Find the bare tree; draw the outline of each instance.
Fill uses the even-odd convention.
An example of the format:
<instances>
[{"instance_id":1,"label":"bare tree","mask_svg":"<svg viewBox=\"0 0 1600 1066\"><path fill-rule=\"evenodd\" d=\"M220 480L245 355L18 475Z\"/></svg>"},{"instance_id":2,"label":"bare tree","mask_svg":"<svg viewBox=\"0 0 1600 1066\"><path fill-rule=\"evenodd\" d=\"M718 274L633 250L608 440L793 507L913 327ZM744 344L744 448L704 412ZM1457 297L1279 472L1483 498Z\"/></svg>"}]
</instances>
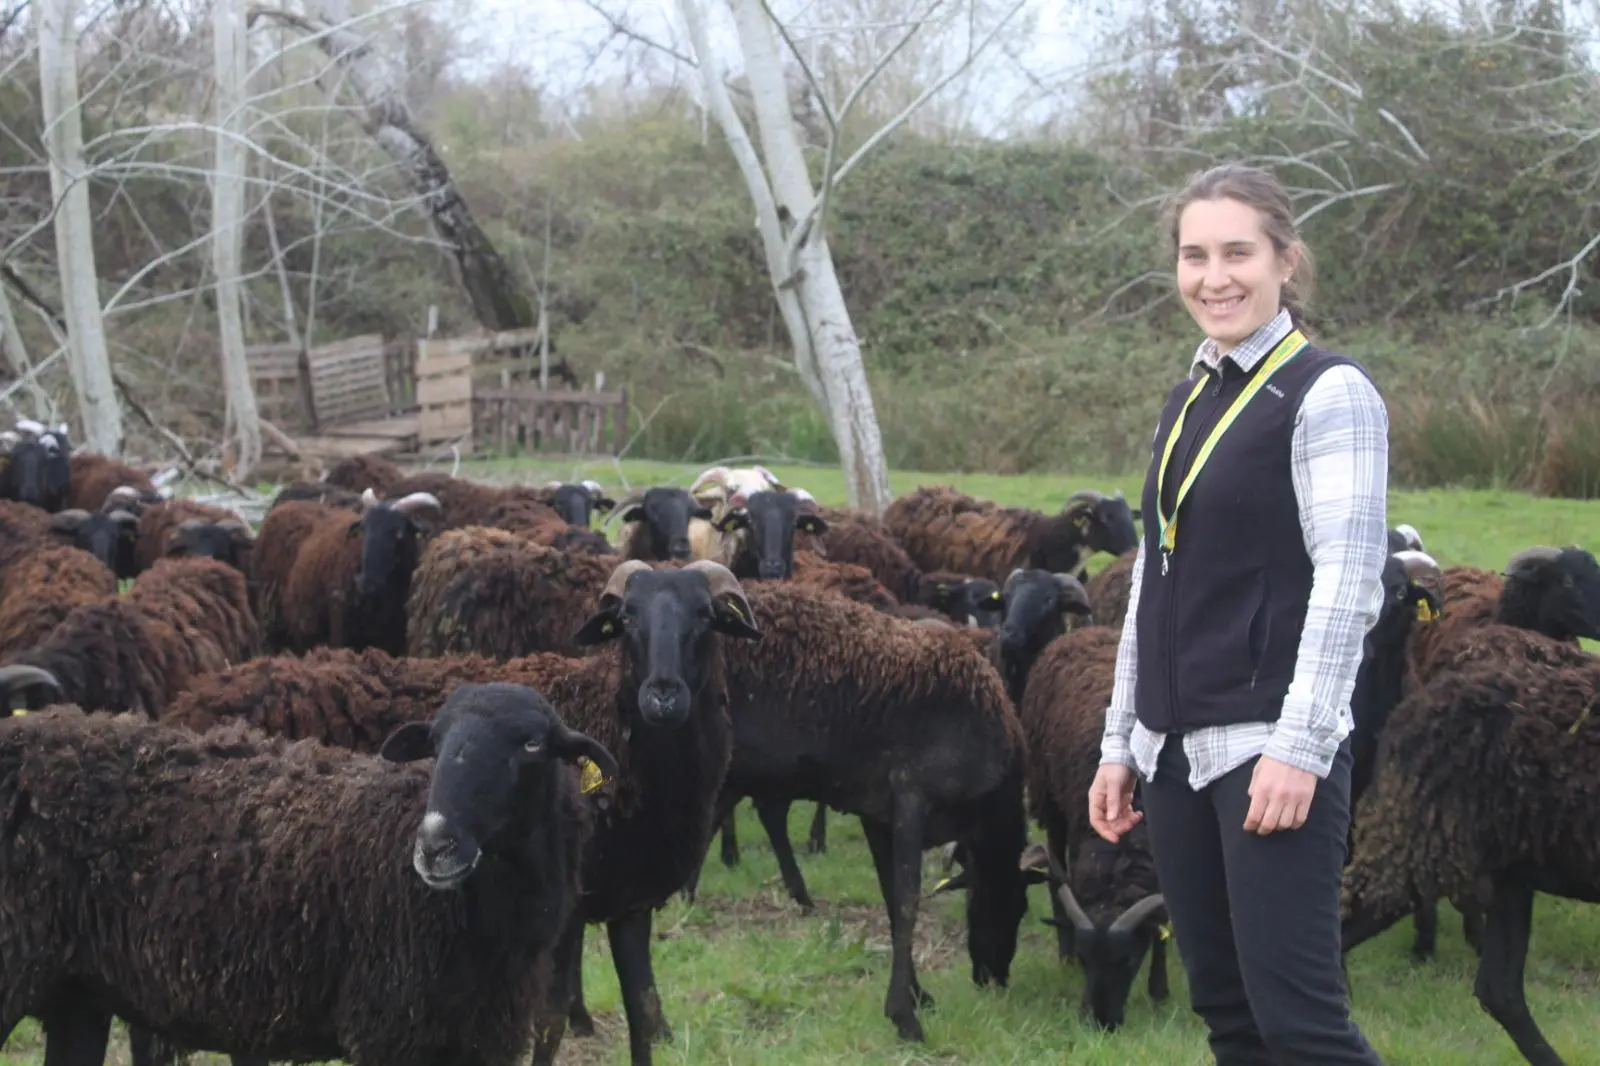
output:
<instances>
[{"instance_id":1,"label":"bare tree","mask_svg":"<svg viewBox=\"0 0 1600 1066\"><path fill-rule=\"evenodd\" d=\"M55 203L54 226L57 261L70 344L69 363L83 422L85 443L93 450L109 454L119 454L123 440L123 426L113 381L102 316L82 134L77 66L77 0L38 0L37 15L41 106L51 188Z\"/></svg>"},{"instance_id":2,"label":"bare tree","mask_svg":"<svg viewBox=\"0 0 1600 1066\"><path fill-rule=\"evenodd\" d=\"M923 26L925 20L911 18L895 42L838 106L832 105L787 32L762 0L731 0L745 75L749 81L761 151L759 155L731 100L724 79L724 58L715 46L698 0L678 0L678 9L688 28L708 105L728 141L756 207L757 222L775 295L794 349L797 368L828 420L845 473L850 505L880 514L892 499L879 426L857 336L841 288L826 235L827 206L840 180L921 106L961 73L1024 4L1019 0L983 38L973 36L955 71L933 83L867 138L841 165L841 124L872 81ZM779 46L782 35L809 82L829 131L819 181L814 183L806 161Z\"/></svg>"},{"instance_id":3,"label":"bare tree","mask_svg":"<svg viewBox=\"0 0 1600 1066\"><path fill-rule=\"evenodd\" d=\"M243 141L244 78L247 61L246 38L238 0L213 0L213 15L216 93L215 161L212 177L212 246L223 380L226 400L224 443L236 434L237 450L233 476L245 481L260 462L262 450L261 424L245 350L239 283L244 233L246 159Z\"/></svg>"}]
</instances>

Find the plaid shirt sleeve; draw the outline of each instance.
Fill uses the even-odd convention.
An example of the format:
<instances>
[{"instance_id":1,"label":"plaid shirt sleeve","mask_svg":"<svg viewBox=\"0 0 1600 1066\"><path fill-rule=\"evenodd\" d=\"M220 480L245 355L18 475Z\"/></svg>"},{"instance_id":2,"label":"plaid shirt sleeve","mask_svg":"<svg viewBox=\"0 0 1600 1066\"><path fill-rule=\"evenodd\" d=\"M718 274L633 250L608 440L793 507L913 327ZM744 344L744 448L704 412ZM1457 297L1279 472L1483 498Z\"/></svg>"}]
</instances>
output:
<instances>
[{"instance_id":1,"label":"plaid shirt sleeve","mask_svg":"<svg viewBox=\"0 0 1600 1066\"><path fill-rule=\"evenodd\" d=\"M1138 769L1131 751L1130 739L1136 720L1134 698L1137 663L1136 619L1144 567L1145 549L1142 537L1133 566L1128 602L1115 664L1113 692L1107 711L1101 751L1101 762L1121 764Z\"/></svg>"},{"instance_id":2,"label":"plaid shirt sleeve","mask_svg":"<svg viewBox=\"0 0 1600 1066\"><path fill-rule=\"evenodd\" d=\"M1292 474L1306 546L1315 569L1295 672L1264 755L1325 778L1339 747L1353 725L1349 704L1363 652L1363 641L1381 609L1381 572L1387 554L1386 521L1388 418L1384 403L1370 380L1353 366L1337 366L1323 373L1307 392L1297 417L1292 444Z\"/></svg>"}]
</instances>

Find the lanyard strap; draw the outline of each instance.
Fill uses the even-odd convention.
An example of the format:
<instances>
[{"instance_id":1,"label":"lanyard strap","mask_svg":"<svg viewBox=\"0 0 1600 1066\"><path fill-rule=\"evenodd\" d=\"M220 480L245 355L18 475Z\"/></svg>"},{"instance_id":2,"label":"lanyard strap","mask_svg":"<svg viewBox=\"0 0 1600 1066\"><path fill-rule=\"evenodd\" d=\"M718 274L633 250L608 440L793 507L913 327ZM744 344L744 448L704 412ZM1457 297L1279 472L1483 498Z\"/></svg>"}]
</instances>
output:
<instances>
[{"instance_id":1,"label":"lanyard strap","mask_svg":"<svg viewBox=\"0 0 1600 1066\"><path fill-rule=\"evenodd\" d=\"M1266 362L1244 387L1208 435L1178 490L1171 516L1163 510L1165 476L1189 408L1207 384L1207 377L1202 375L1184 403L1168 435L1157 475L1157 514L1161 532L1161 546L1163 553L1163 574L1167 570L1166 557L1175 549L1177 526L1177 512L1216 444L1249 402L1266 384L1273 374L1307 346L1308 340L1295 328L1271 352Z\"/></svg>"}]
</instances>

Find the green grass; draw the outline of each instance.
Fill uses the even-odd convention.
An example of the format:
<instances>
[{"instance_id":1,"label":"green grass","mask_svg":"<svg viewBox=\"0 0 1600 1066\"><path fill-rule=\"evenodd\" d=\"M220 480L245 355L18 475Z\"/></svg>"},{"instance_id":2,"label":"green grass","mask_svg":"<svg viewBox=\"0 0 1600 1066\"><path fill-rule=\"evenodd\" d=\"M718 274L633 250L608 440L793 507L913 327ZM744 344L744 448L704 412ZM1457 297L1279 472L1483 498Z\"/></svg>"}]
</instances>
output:
<instances>
[{"instance_id":1,"label":"green grass","mask_svg":"<svg viewBox=\"0 0 1600 1066\"><path fill-rule=\"evenodd\" d=\"M1181 1066L1209 1062L1202 1027L1189 1010L1180 962L1169 958L1173 995L1165 1005L1152 1005L1138 982L1124 1030L1107 1036L1083 1027L1076 1014L1082 983L1076 964L1057 962L1051 932L1038 921L1049 910L1042 887L1034 887L1008 990L979 990L969 981L960 898L937 897L924 903L917 933L918 974L938 1005L922 1015L928 1041L920 1046L901 1044L882 1012L889 967L887 922L859 825L852 817L831 816L828 854L799 856L819 912L802 918L786 898L764 835L746 803L738 811L743 863L730 871L713 856L706 866L696 906L675 899L656 916L655 967L675 1041L658 1049L657 1063L826 1066L836 1063L1054 1063ZM1472 995L1473 962L1454 910L1442 905L1439 957L1427 965L1411 961L1409 921L1356 950L1350 960L1355 1016L1390 1066L1515 1066L1523 1061L1499 1026L1480 1009ZM1389 521L1415 524L1440 562L1498 568L1516 551L1532 544L1592 543L1600 529L1600 503L1541 499L1512 492L1394 492ZM1573 1066L1600 1066L1600 910L1540 896L1526 981L1529 1003L1545 1034ZM1005 503L1054 510L1069 493L1084 486L1136 495L1138 478L895 474L895 492L942 481ZM560 1062L622 1064L628 1061L619 994L602 931L592 930L586 940L585 991L601 1030L596 1040L567 1039ZM495 480L591 476L609 485L688 482L701 467L639 462L547 466L499 461L463 464L461 474ZM790 483L806 487L825 503L844 502L838 470L767 464ZM38 1066L44 1055L38 1032L29 1021L0 1055L0 1066ZM800 802L791 813L791 840L803 842L814 806ZM940 875L930 852L924 882L930 889ZM124 1066L128 1052L119 1035L111 1058Z\"/></svg>"}]
</instances>

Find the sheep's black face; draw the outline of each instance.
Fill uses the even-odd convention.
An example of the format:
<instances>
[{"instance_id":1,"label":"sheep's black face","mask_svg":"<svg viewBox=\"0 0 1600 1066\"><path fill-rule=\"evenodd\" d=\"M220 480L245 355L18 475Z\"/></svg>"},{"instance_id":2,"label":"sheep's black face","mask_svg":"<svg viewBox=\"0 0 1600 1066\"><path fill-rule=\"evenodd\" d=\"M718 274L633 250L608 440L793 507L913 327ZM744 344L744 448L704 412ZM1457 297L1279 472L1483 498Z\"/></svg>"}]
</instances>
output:
<instances>
[{"instance_id":1,"label":"sheep's black face","mask_svg":"<svg viewBox=\"0 0 1600 1066\"><path fill-rule=\"evenodd\" d=\"M1085 982L1082 1009L1085 1019L1104 1029L1113 1031L1123 1025L1127 1001L1134 981L1157 936L1165 913L1162 896L1149 894L1123 907L1130 887L1155 884L1154 864L1148 849L1148 834L1142 825L1116 845L1094 838L1086 841L1073 867L1077 898L1059 901L1069 917L1071 950L1082 966Z\"/></svg>"},{"instance_id":2,"label":"sheep's black face","mask_svg":"<svg viewBox=\"0 0 1600 1066\"><path fill-rule=\"evenodd\" d=\"M980 628L993 629L1002 623L1005 613L1005 600L998 586L987 578L971 578L958 581L938 582L931 591L930 604L958 623Z\"/></svg>"},{"instance_id":3,"label":"sheep's black face","mask_svg":"<svg viewBox=\"0 0 1600 1066\"><path fill-rule=\"evenodd\" d=\"M463 684L450 693L431 724L414 722L398 728L385 742L379 754L391 762L408 762L436 755L425 815L416 833L412 866L430 888L446 890L462 887L486 855L516 856L549 810L557 792L557 760L592 759L604 776L615 776L618 767L608 750L590 738L567 728L549 703L535 690L518 684Z\"/></svg>"},{"instance_id":4,"label":"sheep's black face","mask_svg":"<svg viewBox=\"0 0 1600 1066\"><path fill-rule=\"evenodd\" d=\"M1080 932L1074 936L1074 953L1082 965L1085 981L1081 1010L1085 1018L1104 1030L1115 1031L1124 1024L1126 1006L1134 982L1157 934L1154 922L1147 922L1135 929L1112 931L1110 927L1114 915L1097 922L1095 929L1087 934Z\"/></svg>"},{"instance_id":5,"label":"sheep's black face","mask_svg":"<svg viewBox=\"0 0 1600 1066\"><path fill-rule=\"evenodd\" d=\"M236 522L211 523L196 521L189 521L181 524L169 540L166 551L167 556L182 557L204 557L217 560L242 571L246 570L245 558L252 545L252 539L247 528Z\"/></svg>"},{"instance_id":6,"label":"sheep's black face","mask_svg":"<svg viewBox=\"0 0 1600 1066\"><path fill-rule=\"evenodd\" d=\"M1560 560L1558 581L1560 592L1552 605L1552 623L1566 630L1572 636L1600 640L1600 562L1589 552L1574 547L1564 549Z\"/></svg>"},{"instance_id":7,"label":"sheep's black face","mask_svg":"<svg viewBox=\"0 0 1600 1066\"><path fill-rule=\"evenodd\" d=\"M786 580L793 577L794 533L798 531L820 536L829 527L819 514L802 505L802 501L791 492L760 491L741 498L742 504L731 509L717 525L724 532L743 528L749 540L749 555L755 559L755 578L762 580Z\"/></svg>"},{"instance_id":8,"label":"sheep's black face","mask_svg":"<svg viewBox=\"0 0 1600 1066\"><path fill-rule=\"evenodd\" d=\"M1093 549L1113 555L1120 555L1138 546L1139 537L1135 522L1137 516L1125 499L1118 495L1098 500L1090 511L1090 521L1087 528L1087 541Z\"/></svg>"},{"instance_id":9,"label":"sheep's black face","mask_svg":"<svg viewBox=\"0 0 1600 1066\"><path fill-rule=\"evenodd\" d=\"M1566 640L1581 637L1600 639L1600 565L1591 553L1575 546L1561 549L1537 548L1520 553L1508 566L1499 609L1499 620L1510 624L1533 629L1557 639Z\"/></svg>"},{"instance_id":10,"label":"sheep's black face","mask_svg":"<svg viewBox=\"0 0 1600 1066\"><path fill-rule=\"evenodd\" d=\"M137 542L137 518L124 510L108 514L97 514L88 516L79 527L76 538L78 546L92 553L120 578L135 576L134 552Z\"/></svg>"},{"instance_id":11,"label":"sheep's black face","mask_svg":"<svg viewBox=\"0 0 1600 1066\"><path fill-rule=\"evenodd\" d=\"M690 558L689 522L692 517L709 521L713 517L710 509L700 504L683 488L659 486L646 490L640 503L629 508L621 517L624 522L643 521L647 528L653 557L660 560L678 559L685 560Z\"/></svg>"},{"instance_id":12,"label":"sheep's black face","mask_svg":"<svg viewBox=\"0 0 1600 1066\"><path fill-rule=\"evenodd\" d=\"M694 694L702 690L709 676L712 633L759 640L762 634L752 625L750 607L732 574L720 565L700 563L680 570L654 571L635 560L618 568L601 599L600 609L578 632L575 642L583 647L621 637L630 669L627 675L640 680L636 705L646 725L676 727L686 722L694 710Z\"/></svg>"},{"instance_id":13,"label":"sheep's black face","mask_svg":"<svg viewBox=\"0 0 1600 1066\"><path fill-rule=\"evenodd\" d=\"M569 525L586 527L590 525L596 499L589 489L580 484L564 483L554 490L552 503L555 509Z\"/></svg>"},{"instance_id":14,"label":"sheep's black face","mask_svg":"<svg viewBox=\"0 0 1600 1066\"><path fill-rule=\"evenodd\" d=\"M410 578L418 561L420 530L407 514L387 503L380 503L368 508L352 529L352 536L358 531L364 540L356 582L357 595L364 600L376 600L387 594L403 598L409 589Z\"/></svg>"},{"instance_id":15,"label":"sheep's black face","mask_svg":"<svg viewBox=\"0 0 1600 1066\"><path fill-rule=\"evenodd\" d=\"M1061 573L1018 569L1010 575L1002 592L1003 619L999 625L998 642L1003 662L1030 663L1043 648L1066 631L1067 614L1090 617L1089 599L1083 585L1074 577Z\"/></svg>"},{"instance_id":16,"label":"sheep's black face","mask_svg":"<svg viewBox=\"0 0 1600 1066\"><path fill-rule=\"evenodd\" d=\"M24 438L13 450L7 470L9 498L33 504L51 512L58 511L65 501L69 484L69 458L64 436L52 431L33 438Z\"/></svg>"}]
</instances>

